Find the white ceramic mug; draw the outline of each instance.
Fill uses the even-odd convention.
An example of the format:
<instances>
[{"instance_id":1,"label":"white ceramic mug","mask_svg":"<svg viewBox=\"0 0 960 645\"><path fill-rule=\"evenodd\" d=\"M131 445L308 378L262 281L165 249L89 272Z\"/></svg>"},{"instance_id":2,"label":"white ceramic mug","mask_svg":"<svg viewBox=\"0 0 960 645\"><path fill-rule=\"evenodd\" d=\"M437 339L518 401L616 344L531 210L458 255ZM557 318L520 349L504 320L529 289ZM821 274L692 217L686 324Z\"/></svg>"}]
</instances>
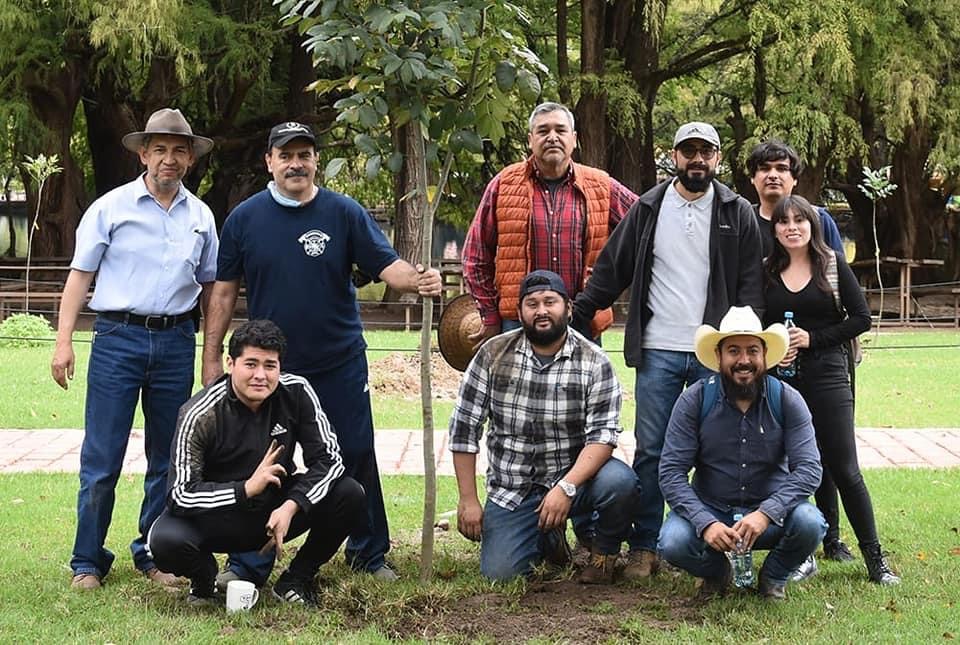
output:
<instances>
[{"instance_id":1,"label":"white ceramic mug","mask_svg":"<svg viewBox=\"0 0 960 645\"><path fill-rule=\"evenodd\" d=\"M240 580L229 581L227 586L226 599L226 609L228 613L250 610L257 602L260 594L252 582Z\"/></svg>"}]
</instances>

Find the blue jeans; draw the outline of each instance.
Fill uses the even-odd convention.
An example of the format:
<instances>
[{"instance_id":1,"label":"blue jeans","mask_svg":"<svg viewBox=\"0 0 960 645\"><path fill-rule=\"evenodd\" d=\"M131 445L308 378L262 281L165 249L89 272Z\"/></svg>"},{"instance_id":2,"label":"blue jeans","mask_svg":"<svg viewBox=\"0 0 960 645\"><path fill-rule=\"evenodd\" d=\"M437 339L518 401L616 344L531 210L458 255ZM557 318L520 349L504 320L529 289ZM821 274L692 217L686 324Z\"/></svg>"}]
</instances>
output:
<instances>
[{"instance_id":1,"label":"blue jeans","mask_svg":"<svg viewBox=\"0 0 960 645\"><path fill-rule=\"evenodd\" d=\"M515 510L507 510L489 500L485 503L481 542L480 570L485 577L495 580L506 580L529 573L542 560L548 536L538 529L539 514L534 510L539 506L547 491L541 487L529 494ZM594 477L579 488L571 506L570 514L588 515L595 511L597 518L593 546L594 550L606 554L616 554L629 529L630 523L639 506L640 492L636 476L626 464L611 457L600 469Z\"/></svg>"},{"instance_id":2,"label":"blue jeans","mask_svg":"<svg viewBox=\"0 0 960 645\"><path fill-rule=\"evenodd\" d=\"M714 373L701 364L692 352L644 349L642 356L642 364L636 371L636 383L635 387L636 409L635 431L636 445L633 467L640 481L642 496L640 511L634 519L633 529L628 539L630 550L655 550L663 516L664 501L659 485L658 469L667 425L674 405L685 387Z\"/></svg>"},{"instance_id":3,"label":"blue jeans","mask_svg":"<svg viewBox=\"0 0 960 645\"><path fill-rule=\"evenodd\" d=\"M346 561L356 570L375 571L384 566L386 553L390 550L389 529L374 447L374 432L370 397L368 387L368 366L365 354L361 353L341 365L325 372L301 375L307 378L318 397L321 405L337 436L345 468L345 474L360 483L365 490L367 503L367 521L359 528L351 532L345 548ZM273 553L264 556L255 551L246 553L230 553L227 567L243 578L261 586L267 581L274 563Z\"/></svg>"},{"instance_id":4,"label":"blue jeans","mask_svg":"<svg viewBox=\"0 0 960 645\"><path fill-rule=\"evenodd\" d=\"M117 322L98 317L94 325L94 337L88 369L84 439L81 447L76 535L71 566L75 574L92 573L102 578L107 575L115 557L104 545L115 501L115 486L120 475L138 398L141 402L145 423L144 435L147 464L138 528L140 534L130 545L135 567L144 573L155 567L146 549L147 532L164 507L171 444L175 431L178 410L191 394L194 380L195 328L192 319L164 331L150 331L144 327Z\"/></svg>"},{"instance_id":5,"label":"blue jeans","mask_svg":"<svg viewBox=\"0 0 960 645\"><path fill-rule=\"evenodd\" d=\"M761 569L764 578L776 584L784 584L805 559L815 551L826 531L826 523L820 511L810 503L803 502L789 513L782 527L772 523L754 544L754 550L770 550ZM722 575L726 566L726 555L710 547L702 538L697 536L693 524L674 512L670 512L660 532L658 548L662 558L697 577L706 578L716 578ZM734 524L733 517L735 513L749 514L754 508L734 508L728 512L712 507L708 507L718 520L729 526Z\"/></svg>"}]
</instances>

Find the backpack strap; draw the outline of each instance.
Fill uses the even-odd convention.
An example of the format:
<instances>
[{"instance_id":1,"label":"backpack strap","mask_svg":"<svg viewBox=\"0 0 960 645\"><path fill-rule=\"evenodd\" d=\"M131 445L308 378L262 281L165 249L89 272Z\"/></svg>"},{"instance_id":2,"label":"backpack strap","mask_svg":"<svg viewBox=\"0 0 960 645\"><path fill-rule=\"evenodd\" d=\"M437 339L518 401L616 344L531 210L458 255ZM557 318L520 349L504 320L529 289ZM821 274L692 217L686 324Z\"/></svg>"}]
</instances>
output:
<instances>
[{"instance_id":1,"label":"backpack strap","mask_svg":"<svg viewBox=\"0 0 960 645\"><path fill-rule=\"evenodd\" d=\"M781 428L784 424L782 407L783 387L782 381L767 373L766 378L766 397L769 409L774 419L778 422Z\"/></svg>"},{"instance_id":2,"label":"backpack strap","mask_svg":"<svg viewBox=\"0 0 960 645\"><path fill-rule=\"evenodd\" d=\"M846 312L843 307L839 290L838 264L835 251L831 249L828 254L828 261L825 268L826 278L831 290L835 306L838 312L842 313Z\"/></svg>"},{"instance_id":3,"label":"backpack strap","mask_svg":"<svg viewBox=\"0 0 960 645\"><path fill-rule=\"evenodd\" d=\"M702 424L714 406L720 401L719 374L713 374L705 379L703 383L701 408L700 415L700 423Z\"/></svg>"},{"instance_id":4,"label":"backpack strap","mask_svg":"<svg viewBox=\"0 0 960 645\"><path fill-rule=\"evenodd\" d=\"M766 374L766 400L772 416L783 427L783 413L782 409L783 385L781 381L772 375ZM703 383L700 416L700 423L702 424L713 408L719 402L721 397L718 374L713 374L705 379Z\"/></svg>"}]
</instances>

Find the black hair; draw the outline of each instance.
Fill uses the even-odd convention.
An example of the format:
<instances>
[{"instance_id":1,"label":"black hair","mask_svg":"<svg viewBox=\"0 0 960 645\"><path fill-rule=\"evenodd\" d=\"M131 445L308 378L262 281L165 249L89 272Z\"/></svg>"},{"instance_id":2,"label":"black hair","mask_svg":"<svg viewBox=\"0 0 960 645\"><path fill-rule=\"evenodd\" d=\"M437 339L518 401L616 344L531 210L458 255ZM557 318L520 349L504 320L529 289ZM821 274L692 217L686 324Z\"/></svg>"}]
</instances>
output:
<instances>
[{"instance_id":1,"label":"black hair","mask_svg":"<svg viewBox=\"0 0 960 645\"><path fill-rule=\"evenodd\" d=\"M774 284L780 274L790 263L790 256L776 237L776 224L786 222L791 212L798 214L809 222L811 235L808 250L812 266L812 278L815 286L828 294L832 291L826 276L826 268L831 250L825 243L819 214L806 199L798 195L789 195L782 198L774 208L769 225L773 234L774 243L770 254L765 262L767 278L770 284Z\"/></svg>"},{"instance_id":2,"label":"black hair","mask_svg":"<svg viewBox=\"0 0 960 645\"><path fill-rule=\"evenodd\" d=\"M268 320L252 320L242 324L235 329L229 341L228 353L231 358L235 360L242 354L245 347L253 347L269 351L276 351L282 360L286 349L286 340L284 335L277 325Z\"/></svg>"},{"instance_id":3,"label":"black hair","mask_svg":"<svg viewBox=\"0 0 960 645\"><path fill-rule=\"evenodd\" d=\"M753 177L761 164L785 159L789 161L791 174L795 179L799 177L804 167L803 163L796 151L782 140L772 139L761 143L754 147L746 161L747 168L750 176Z\"/></svg>"}]
</instances>

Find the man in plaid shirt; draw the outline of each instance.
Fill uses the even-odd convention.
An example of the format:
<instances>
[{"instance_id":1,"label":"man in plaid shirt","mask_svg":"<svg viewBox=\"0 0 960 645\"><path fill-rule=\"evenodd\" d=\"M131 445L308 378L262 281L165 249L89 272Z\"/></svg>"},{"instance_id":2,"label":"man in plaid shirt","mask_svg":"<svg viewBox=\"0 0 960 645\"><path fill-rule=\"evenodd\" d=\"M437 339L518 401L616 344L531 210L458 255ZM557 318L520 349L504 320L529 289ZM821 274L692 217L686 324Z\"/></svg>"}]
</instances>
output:
<instances>
[{"instance_id":1,"label":"man in plaid shirt","mask_svg":"<svg viewBox=\"0 0 960 645\"><path fill-rule=\"evenodd\" d=\"M529 270L548 269L560 275L571 298L576 297L588 277L596 254L636 200L637 195L601 170L574 163L572 158L577 142L573 113L563 105L549 102L538 105L530 115L528 138L531 156L525 161L510 165L495 176L487 186L466 237L462 256L464 279L469 292L476 300L483 324L482 329L471 339L478 343L501 332L519 327L515 294L520 280ZM512 261L520 266L514 270L508 270Z\"/></svg>"},{"instance_id":2,"label":"man in plaid shirt","mask_svg":"<svg viewBox=\"0 0 960 645\"><path fill-rule=\"evenodd\" d=\"M498 336L484 344L467 369L450 425L450 444L459 489L458 530L468 539L481 541L481 572L490 579L503 580L527 574L543 560L565 566L571 554L564 535L569 514L596 515L596 533L591 542L591 560L580 575L581 583L610 583L613 578L613 564L639 505L639 483L630 466L612 457L620 429L621 390L608 357L592 342L567 326L572 306L561 276L541 269L528 274L521 283L519 313L522 328ZM488 464L486 505L481 506L476 488L476 459L484 423L489 421L487 435Z\"/></svg>"}]
</instances>

